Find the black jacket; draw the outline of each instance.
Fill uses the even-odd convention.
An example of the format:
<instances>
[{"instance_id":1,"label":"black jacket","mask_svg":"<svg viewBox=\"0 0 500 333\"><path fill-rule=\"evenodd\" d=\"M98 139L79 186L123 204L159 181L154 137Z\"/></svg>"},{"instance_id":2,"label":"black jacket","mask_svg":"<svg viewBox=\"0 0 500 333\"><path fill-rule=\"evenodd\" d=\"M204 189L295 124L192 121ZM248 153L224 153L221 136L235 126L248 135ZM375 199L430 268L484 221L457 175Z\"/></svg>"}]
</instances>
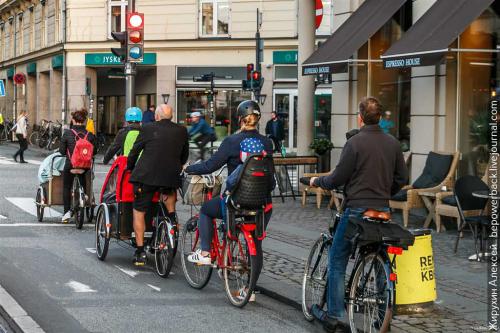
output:
<instances>
[{"instance_id":1,"label":"black jacket","mask_svg":"<svg viewBox=\"0 0 500 333\"><path fill-rule=\"evenodd\" d=\"M111 159L116 155L123 155L123 149L126 137L130 130L140 129L140 124L133 123L133 124L119 130L112 144L108 149L104 156L103 160L103 164L108 164Z\"/></svg>"},{"instance_id":2,"label":"black jacket","mask_svg":"<svg viewBox=\"0 0 500 333\"><path fill-rule=\"evenodd\" d=\"M276 120L277 124L277 127L275 133L273 130L273 120L272 119L267 122L265 131L266 135L267 135L271 136L280 141L284 139L284 127L283 122L279 119Z\"/></svg>"},{"instance_id":3,"label":"black jacket","mask_svg":"<svg viewBox=\"0 0 500 333\"><path fill-rule=\"evenodd\" d=\"M82 138L88 133L87 139L94 147L94 155L95 151L96 140L94 135L86 130L85 126L81 125L71 126L71 129L64 130L61 140L59 151L60 154L66 156L65 169L71 169L70 157L74 150L76 142L76 137L72 130L76 131L79 135L80 138Z\"/></svg>"},{"instance_id":4,"label":"black jacket","mask_svg":"<svg viewBox=\"0 0 500 333\"><path fill-rule=\"evenodd\" d=\"M378 125L366 125L355 135L347 141L342 151L339 162L331 174L317 178L315 185L328 189L333 189L343 185L346 198L346 207L382 208L388 206L388 200L407 182L408 174L399 142L393 137L384 133Z\"/></svg>"},{"instance_id":5,"label":"black jacket","mask_svg":"<svg viewBox=\"0 0 500 333\"><path fill-rule=\"evenodd\" d=\"M127 168L132 171L130 182L165 188L179 188L181 184L180 174L182 170L182 166L187 162L189 151L188 135L185 127L174 123L170 120L160 120L162 121L147 124L142 127L131 151L129 154Z\"/></svg>"}]
</instances>

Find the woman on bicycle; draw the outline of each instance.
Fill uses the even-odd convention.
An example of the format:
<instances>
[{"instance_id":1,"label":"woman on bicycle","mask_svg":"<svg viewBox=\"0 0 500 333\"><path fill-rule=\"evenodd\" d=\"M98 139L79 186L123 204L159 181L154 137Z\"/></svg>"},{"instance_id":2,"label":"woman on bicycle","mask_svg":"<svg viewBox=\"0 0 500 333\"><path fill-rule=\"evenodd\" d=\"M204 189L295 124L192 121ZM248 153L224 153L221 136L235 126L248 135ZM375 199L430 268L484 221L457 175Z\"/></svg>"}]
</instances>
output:
<instances>
[{"instance_id":1,"label":"woman on bicycle","mask_svg":"<svg viewBox=\"0 0 500 333\"><path fill-rule=\"evenodd\" d=\"M71 128L65 130L62 136L59 151L61 155L66 156L66 160L63 172L63 194L64 214L62 218L62 223L67 223L71 217L71 189L75 175L75 174L71 172L72 168L71 161L70 159L75 149L76 141L80 138L88 137L86 138L95 148L95 136L86 130L85 126L87 118L87 111L83 108L72 113ZM86 171L85 173L76 175L80 178L80 182L84 187L84 191L86 186L85 177Z\"/></svg>"},{"instance_id":2,"label":"woman on bicycle","mask_svg":"<svg viewBox=\"0 0 500 333\"><path fill-rule=\"evenodd\" d=\"M188 166L185 170L186 173L199 175L210 174L226 165L228 169L228 175L232 175L235 170L243 163L240 157L241 143L247 139L256 139L262 143L265 153L273 155L273 145L271 140L258 132L257 127L261 115L259 105L253 101L248 100L240 103L237 109L237 113L240 125L240 131L226 138L222 143L217 151L209 160L196 164ZM212 223L212 218L222 219L223 215L220 197L216 197L202 204L198 225L201 242L201 248L188 257L188 261L205 265L211 265L210 250L213 230ZM265 213L265 220L266 226L269 221L272 213L271 198L270 192L268 195L268 208ZM261 242L256 240L257 252L262 257ZM262 267L258 267L257 271L259 274Z\"/></svg>"}]
</instances>

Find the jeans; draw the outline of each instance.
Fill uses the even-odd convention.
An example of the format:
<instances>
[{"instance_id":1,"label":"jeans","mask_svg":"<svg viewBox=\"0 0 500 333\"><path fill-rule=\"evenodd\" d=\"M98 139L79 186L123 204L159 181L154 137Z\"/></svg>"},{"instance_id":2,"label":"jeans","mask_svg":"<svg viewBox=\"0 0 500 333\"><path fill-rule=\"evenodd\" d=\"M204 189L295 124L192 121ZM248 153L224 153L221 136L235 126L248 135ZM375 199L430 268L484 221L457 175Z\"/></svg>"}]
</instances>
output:
<instances>
[{"instance_id":1,"label":"jeans","mask_svg":"<svg viewBox=\"0 0 500 333\"><path fill-rule=\"evenodd\" d=\"M14 158L20 157L20 162L24 161L24 151L27 150L28 146L28 143L26 138L21 134L16 134L16 136L19 142L20 147L18 151L15 153Z\"/></svg>"},{"instance_id":2,"label":"jeans","mask_svg":"<svg viewBox=\"0 0 500 333\"><path fill-rule=\"evenodd\" d=\"M329 251L329 255L327 285L327 300L328 316L331 317L340 318L344 316L345 306L344 302L345 296L345 274L350 254L351 256L352 242L344 237L345 231L350 217L354 218L361 219L367 208L346 208L342 215L338 226L334 235L333 243ZM376 209L380 211L389 211L388 207L383 209Z\"/></svg>"}]
</instances>

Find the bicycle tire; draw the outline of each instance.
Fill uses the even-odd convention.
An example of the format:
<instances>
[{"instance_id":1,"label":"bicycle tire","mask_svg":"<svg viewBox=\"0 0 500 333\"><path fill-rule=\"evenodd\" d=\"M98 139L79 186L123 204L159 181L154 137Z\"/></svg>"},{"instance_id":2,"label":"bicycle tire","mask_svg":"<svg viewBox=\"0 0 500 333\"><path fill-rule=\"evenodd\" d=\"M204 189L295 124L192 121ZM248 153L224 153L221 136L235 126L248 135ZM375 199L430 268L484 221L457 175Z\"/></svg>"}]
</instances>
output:
<instances>
[{"instance_id":1,"label":"bicycle tire","mask_svg":"<svg viewBox=\"0 0 500 333\"><path fill-rule=\"evenodd\" d=\"M158 225L156 231L154 248L155 264L156 271L159 276L166 279L169 275L173 264L173 247L171 243L169 234L170 230L169 225L171 222L168 218L162 217L162 221Z\"/></svg>"},{"instance_id":2,"label":"bicycle tire","mask_svg":"<svg viewBox=\"0 0 500 333\"><path fill-rule=\"evenodd\" d=\"M30 145L34 146L38 145L38 142L40 133L37 131L35 131L30 135L29 140Z\"/></svg>"},{"instance_id":3,"label":"bicycle tire","mask_svg":"<svg viewBox=\"0 0 500 333\"><path fill-rule=\"evenodd\" d=\"M255 289L258 276L257 269L262 256L252 256L249 252L249 247L243 234L238 228L233 239L226 237L226 247L224 251L224 260L223 269L224 285L227 296L231 304L239 308L243 307L247 304ZM237 282L235 289L230 285L231 281L237 280L242 280ZM234 249L239 258L235 258ZM238 279L246 274L246 277ZM247 284L245 285L245 279Z\"/></svg>"},{"instance_id":4,"label":"bicycle tire","mask_svg":"<svg viewBox=\"0 0 500 333\"><path fill-rule=\"evenodd\" d=\"M349 300L347 305L349 324L352 333L361 332L387 332L392 318L392 311L394 295L394 290L392 281L390 281L390 262L377 253L368 253L361 258L358 262L352 279L350 282ZM374 284L381 286L376 286L375 293L375 303L373 293L370 289L368 300L365 303L365 298L368 288L365 282L369 283L374 281L379 281ZM375 269L375 276L370 275ZM373 319L370 313L377 316ZM360 288L360 284L364 284L364 288ZM368 268L368 272L365 272L365 268ZM375 308L371 309L376 302ZM384 308L380 310L381 304ZM380 288L382 292L377 292ZM360 300L363 304L358 304ZM368 277L364 275L369 273ZM376 295L382 295L380 298ZM379 272L382 273L379 277ZM362 315L357 315L362 312ZM366 326L369 322L369 327Z\"/></svg>"},{"instance_id":5,"label":"bicycle tire","mask_svg":"<svg viewBox=\"0 0 500 333\"><path fill-rule=\"evenodd\" d=\"M42 199L42 194L43 188L41 187L39 187L37 191L36 198L36 211L38 223L43 221L44 213L44 209Z\"/></svg>"},{"instance_id":6,"label":"bicycle tire","mask_svg":"<svg viewBox=\"0 0 500 333\"><path fill-rule=\"evenodd\" d=\"M72 195L72 206L76 228L78 229L82 229L84 223L85 217L85 207L81 207L80 204L80 183L79 179L76 175L73 180Z\"/></svg>"},{"instance_id":7,"label":"bicycle tire","mask_svg":"<svg viewBox=\"0 0 500 333\"><path fill-rule=\"evenodd\" d=\"M304 269L304 273L302 285L302 299L301 301L302 309L305 319L312 322L314 318L310 311L313 304L318 304L322 309L326 303L324 296L327 284L328 251L332 243L328 244L329 240L325 235L321 235L314 244L311 249ZM316 280L318 286L311 286L311 280ZM311 289L315 287L316 287L314 295ZM308 295L312 295L309 300Z\"/></svg>"},{"instance_id":8,"label":"bicycle tire","mask_svg":"<svg viewBox=\"0 0 500 333\"><path fill-rule=\"evenodd\" d=\"M185 278L190 286L196 289L202 289L208 284L213 270L213 266L203 265L200 266L190 262L187 260L187 256L193 252L198 245L199 238L198 235L198 226L194 224L198 220L193 218L184 225L180 244L181 246L181 262Z\"/></svg>"},{"instance_id":9,"label":"bicycle tire","mask_svg":"<svg viewBox=\"0 0 500 333\"><path fill-rule=\"evenodd\" d=\"M108 249L109 249L110 235L107 231L106 226L106 216L103 214L106 214L106 210L101 206L98 210L96 218L96 228L95 226L96 234L96 253L99 260L104 261L107 255Z\"/></svg>"},{"instance_id":10,"label":"bicycle tire","mask_svg":"<svg viewBox=\"0 0 500 333\"><path fill-rule=\"evenodd\" d=\"M60 144L60 140L59 137L55 136L57 137L52 138L49 143L48 146L48 150L54 150L59 149Z\"/></svg>"}]
</instances>

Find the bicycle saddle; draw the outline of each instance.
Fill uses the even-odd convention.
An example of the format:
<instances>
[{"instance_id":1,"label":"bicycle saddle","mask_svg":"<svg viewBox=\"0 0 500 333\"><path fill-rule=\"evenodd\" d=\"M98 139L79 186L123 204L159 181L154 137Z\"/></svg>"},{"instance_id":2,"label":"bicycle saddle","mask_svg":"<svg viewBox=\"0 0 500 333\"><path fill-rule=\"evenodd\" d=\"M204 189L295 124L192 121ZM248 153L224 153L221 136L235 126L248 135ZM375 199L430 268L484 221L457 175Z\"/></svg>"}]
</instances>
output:
<instances>
[{"instance_id":1,"label":"bicycle saddle","mask_svg":"<svg viewBox=\"0 0 500 333\"><path fill-rule=\"evenodd\" d=\"M373 209L369 209L363 213L363 216L369 218L373 219L386 221L391 219L391 215L390 212L380 211L378 211Z\"/></svg>"},{"instance_id":2,"label":"bicycle saddle","mask_svg":"<svg viewBox=\"0 0 500 333\"><path fill-rule=\"evenodd\" d=\"M69 171L73 174L81 174L85 173L86 170L82 169L72 169Z\"/></svg>"}]
</instances>

